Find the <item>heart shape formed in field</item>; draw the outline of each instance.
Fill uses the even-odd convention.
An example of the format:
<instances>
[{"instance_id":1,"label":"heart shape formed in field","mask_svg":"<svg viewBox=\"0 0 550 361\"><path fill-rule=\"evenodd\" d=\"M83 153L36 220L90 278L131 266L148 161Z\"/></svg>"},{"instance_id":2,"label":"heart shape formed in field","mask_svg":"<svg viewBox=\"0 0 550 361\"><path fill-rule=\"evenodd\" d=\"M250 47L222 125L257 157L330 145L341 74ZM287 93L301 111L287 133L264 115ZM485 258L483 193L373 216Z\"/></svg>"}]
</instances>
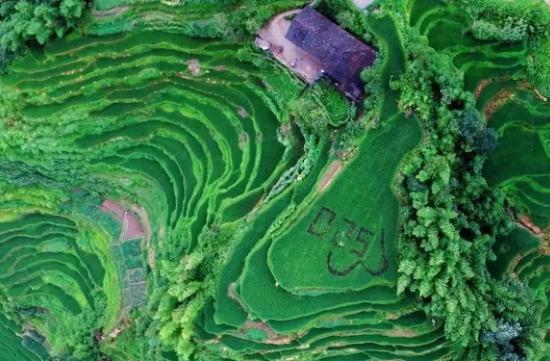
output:
<instances>
[{"instance_id":1,"label":"heart shape formed in field","mask_svg":"<svg viewBox=\"0 0 550 361\"><path fill-rule=\"evenodd\" d=\"M375 234L364 227L360 227L359 231L355 232L357 225L346 220L348 227L347 232L341 231L337 232L332 241L332 245L331 249L327 254L327 269L333 275L342 277L347 275L354 271L357 267L361 267L368 273L373 276L378 276L384 273L388 267L388 261L386 255L384 233L382 229L379 236L380 248L380 255L376 266L373 267L368 264L367 254L370 246L370 237L374 238Z\"/></svg>"}]
</instances>

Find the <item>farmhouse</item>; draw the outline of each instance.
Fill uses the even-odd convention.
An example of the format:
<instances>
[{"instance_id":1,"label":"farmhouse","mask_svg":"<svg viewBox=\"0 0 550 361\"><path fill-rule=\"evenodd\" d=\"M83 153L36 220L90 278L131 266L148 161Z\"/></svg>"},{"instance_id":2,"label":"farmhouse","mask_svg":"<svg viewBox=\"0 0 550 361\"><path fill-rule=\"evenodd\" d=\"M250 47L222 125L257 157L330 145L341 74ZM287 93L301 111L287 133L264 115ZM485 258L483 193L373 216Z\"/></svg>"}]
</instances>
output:
<instances>
[{"instance_id":1,"label":"farmhouse","mask_svg":"<svg viewBox=\"0 0 550 361\"><path fill-rule=\"evenodd\" d=\"M307 7L297 13L291 21L287 18L294 13L274 18L266 27L259 32L255 44L265 50L270 50L277 59L290 68L303 79L310 84L325 76L333 81L336 87L354 101L359 101L364 95L364 85L361 79L360 74L363 69L372 65L376 57L376 53L374 49L357 39L311 7Z\"/></svg>"}]
</instances>

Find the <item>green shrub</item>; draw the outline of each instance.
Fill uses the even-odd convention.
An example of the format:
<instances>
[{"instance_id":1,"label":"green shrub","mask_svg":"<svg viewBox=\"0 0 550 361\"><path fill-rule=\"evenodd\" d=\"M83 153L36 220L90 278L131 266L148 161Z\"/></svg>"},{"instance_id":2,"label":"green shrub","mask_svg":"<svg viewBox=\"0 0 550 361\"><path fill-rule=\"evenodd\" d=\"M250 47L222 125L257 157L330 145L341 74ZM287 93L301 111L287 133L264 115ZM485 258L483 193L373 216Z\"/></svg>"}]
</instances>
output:
<instances>
[{"instance_id":1,"label":"green shrub","mask_svg":"<svg viewBox=\"0 0 550 361\"><path fill-rule=\"evenodd\" d=\"M301 97L290 102L290 109L297 123L306 131L316 135L326 134L330 128L345 126L355 115L355 106L327 82L319 82L312 87L307 89Z\"/></svg>"},{"instance_id":2,"label":"green shrub","mask_svg":"<svg viewBox=\"0 0 550 361\"><path fill-rule=\"evenodd\" d=\"M527 58L529 81L536 85L539 91L545 96L550 97L550 37L542 37L532 45L532 56Z\"/></svg>"},{"instance_id":3,"label":"green shrub","mask_svg":"<svg viewBox=\"0 0 550 361\"><path fill-rule=\"evenodd\" d=\"M528 36L528 23L523 19L518 19L508 18L503 20L501 24L497 24L493 22L483 19L478 19L473 22L471 28L472 32L476 38L483 40L496 39L503 41L507 41L511 42L516 41L520 41Z\"/></svg>"}]
</instances>

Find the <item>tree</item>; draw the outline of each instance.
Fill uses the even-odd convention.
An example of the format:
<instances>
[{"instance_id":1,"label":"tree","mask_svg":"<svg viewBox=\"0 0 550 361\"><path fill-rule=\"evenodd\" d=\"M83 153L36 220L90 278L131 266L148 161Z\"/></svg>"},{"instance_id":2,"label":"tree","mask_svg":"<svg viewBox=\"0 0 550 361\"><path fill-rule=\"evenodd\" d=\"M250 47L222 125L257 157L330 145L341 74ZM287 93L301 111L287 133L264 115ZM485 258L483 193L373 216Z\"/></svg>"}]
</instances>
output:
<instances>
[{"instance_id":1,"label":"tree","mask_svg":"<svg viewBox=\"0 0 550 361\"><path fill-rule=\"evenodd\" d=\"M459 119L459 131L463 138L469 151L475 150L477 152L481 154L487 154L493 151L496 146L497 138L495 129L485 127L485 121L482 117L481 113L472 106L468 106L462 113Z\"/></svg>"},{"instance_id":2,"label":"tree","mask_svg":"<svg viewBox=\"0 0 550 361\"><path fill-rule=\"evenodd\" d=\"M529 318L528 309L534 310L534 300L523 287L492 278L487 269L487 261L493 258L492 247L497 236L505 235L511 228L511 222L506 213L506 200L502 191L490 188L480 172L487 155L496 145L496 131L486 128L483 116L476 110L472 95L463 90L462 77L446 55L436 53L413 28L406 37L411 42L406 46L408 63L405 73L391 85L401 92L399 102L402 110L415 113L420 121L425 133L423 144L410 154L401 168L402 178L400 195L402 224L398 292L412 291L425 301L425 308L431 317L443 319L446 337L455 345L455 358L463 360L494 360L498 350L489 342L479 343L482 333L498 332L498 321L504 317L511 324L518 323L524 331L521 338L513 338L514 352L505 353L503 360L519 360L536 342L538 321Z\"/></svg>"},{"instance_id":3,"label":"tree","mask_svg":"<svg viewBox=\"0 0 550 361\"><path fill-rule=\"evenodd\" d=\"M500 360L507 361L525 361L524 355L513 342L518 339L522 331L521 325L517 322L513 323L504 322L500 321L498 327L495 331L485 332L482 338L484 342L498 346L500 356Z\"/></svg>"},{"instance_id":4,"label":"tree","mask_svg":"<svg viewBox=\"0 0 550 361\"><path fill-rule=\"evenodd\" d=\"M13 55L24 51L27 43L31 41L35 41L42 45L53 37L61 38L69 31L75 27L78 19L81 18L87 1L83 0L9 0L3 1L0 7L0 65L6 66L8 61Z\"/></svg>"}]
</instances>

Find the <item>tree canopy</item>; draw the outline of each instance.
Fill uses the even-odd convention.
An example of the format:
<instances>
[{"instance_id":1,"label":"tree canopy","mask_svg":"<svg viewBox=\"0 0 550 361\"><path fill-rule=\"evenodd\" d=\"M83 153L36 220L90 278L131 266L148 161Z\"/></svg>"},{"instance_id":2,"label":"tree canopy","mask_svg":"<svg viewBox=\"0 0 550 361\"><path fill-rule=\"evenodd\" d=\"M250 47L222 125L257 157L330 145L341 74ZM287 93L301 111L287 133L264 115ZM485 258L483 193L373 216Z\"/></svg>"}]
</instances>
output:
<instances>
[{"instance_id":1,"label":"tree canopy","mask_svg":"<svg viewBox=\"0 0 550 361\"><path fill-rule=\"evenodd\" d=\"M85 0L7 0L0 3L0 66L6 63L10 56L24 49L28 42L33 41L43 45L53 37L62 37L70 30L76 26L76 21L82 17L86 2Z\"/></svg>"}]
</instances>

